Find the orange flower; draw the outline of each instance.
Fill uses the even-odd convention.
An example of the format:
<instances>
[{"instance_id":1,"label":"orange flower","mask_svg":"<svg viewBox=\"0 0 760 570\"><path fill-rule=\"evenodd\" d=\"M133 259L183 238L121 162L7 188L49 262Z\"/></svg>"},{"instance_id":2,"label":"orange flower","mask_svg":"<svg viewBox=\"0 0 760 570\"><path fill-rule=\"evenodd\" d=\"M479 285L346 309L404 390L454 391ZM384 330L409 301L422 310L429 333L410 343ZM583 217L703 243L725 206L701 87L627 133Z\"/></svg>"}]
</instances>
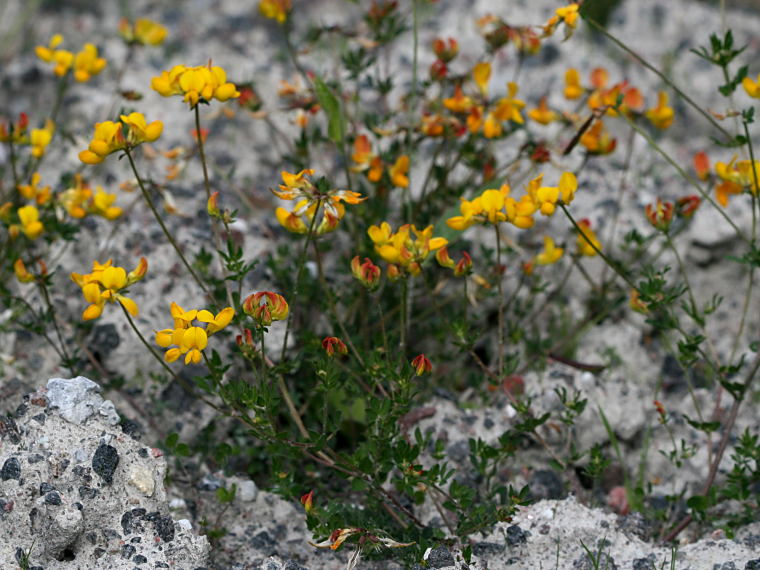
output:
<instances>
[{"instance_id":1,"label":"orange flower","mask_svg":"<svg viewBox=\"0 0 760 570\"><path fill-rule=\"evenodd\" d=\"M659 197L655 206L648 204L645 209L646 216L650 223L657 229L664 232L667 232L671 223L674 211L674 206L672 202L663 202Z\"/></svg>"},{"instance_id":2,"label":"orange flower","mask_svg":"<svg viewBox=\"0 0 760 570\"><path fill-rule=\"evenodd\" d=\"M419 376L432 372L432 363L424 354L420 354L411 361L411 365L415 370L416 375Z\"/></svg>"},{"instance_id":3,"label":"orange flower","mask_svg":"<svg viewBox=\"0 0 760 570\"><path fill-rule=\"evenodd\" d=\"M409 179L407 175L409 170L409 155L401 155L395 162L389 171L392 182L394 186L405 188L409 187Z\"/></svg>"},{"instance_id":4,"label":"orange flower","mask_svg":"<svg viewBox=\"0 0 760 570\"><path fill-rule=\"evenodd\" d=\"M343 341L336 337L326 337L322 342L322 347L325 351L328 357L333 357L336 352L342 355L346 355L348 353L348 349L346 345Z\"/></svg>"},{"instance_id":5,"label":"orange flower","mask_svg":"<svg viewBox=\"0 0 760 570\"><path fill-rule=\"evenodd\" d=\"M365 258L363 264L360 260L360 256L355 256L352 260L351 265L352 275L366 287L371 290L377 288L381 274L380 268L372 262L369 258Z\"/></svg>"}]
</instances>

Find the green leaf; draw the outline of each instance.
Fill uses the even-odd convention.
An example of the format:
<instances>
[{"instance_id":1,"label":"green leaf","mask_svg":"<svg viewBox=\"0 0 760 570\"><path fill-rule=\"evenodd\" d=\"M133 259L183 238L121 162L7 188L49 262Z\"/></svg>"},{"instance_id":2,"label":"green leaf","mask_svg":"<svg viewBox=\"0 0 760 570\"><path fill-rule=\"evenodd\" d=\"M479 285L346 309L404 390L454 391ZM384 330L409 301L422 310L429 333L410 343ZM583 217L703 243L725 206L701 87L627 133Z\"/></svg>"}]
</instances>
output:
<instances>
[{"instance_id":1,"label":"green leaf","mask_svg":"<svg viewBox=\"0 0 760 570\"><path fill-rule=\"evenodd\" d=\"M315 94L321 106L325 112L328 118L328 136L334 143L339 144L342 142L346 131L345 119L342 113L340 102L327 85L318 77L315 80Z\"/></svg>"},{"instance_id":2,"label":"green leaf","mask_svg":"<svg viewBox=\"0 0 760 570\"><path fill-rule=\"evenodd\" d=\"M716 431L720 428L721 424L719 421L709 422L701 422L690 419L687 415L683 415L689 425L695 429L708 433Z\"/></svg>"}]
</instances>

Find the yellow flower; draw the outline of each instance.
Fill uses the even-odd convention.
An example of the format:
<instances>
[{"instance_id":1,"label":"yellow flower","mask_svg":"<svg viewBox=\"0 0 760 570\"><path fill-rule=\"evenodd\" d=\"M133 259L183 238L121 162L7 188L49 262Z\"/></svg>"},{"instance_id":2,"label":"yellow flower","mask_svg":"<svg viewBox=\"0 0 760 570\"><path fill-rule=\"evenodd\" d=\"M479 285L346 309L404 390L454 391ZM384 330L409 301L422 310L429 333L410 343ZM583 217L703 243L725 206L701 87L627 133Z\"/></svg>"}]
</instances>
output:
<instances>
[{"instance_id":1,"label":"yellow flower","mask_svg":"<svg viewBox=\"0 0 760 570\"><path fill-rule=\"evenodd\" d=\"M748 77L744 77L742 81L742 85L746 92L750 97L756 98L760 98L760 75L758 75L756 81L754 81Z\"/></svg>"},{"instance_id":2,"label":"yellow flower","mask_svg":"<svg viewBox=\"0 0 760 570\"><path fill-rule=\"evenodd\" d=\"M554 15L545 24L543 32L544 36L551 36L560 22L565 23L565 40L569 39L572 35L577 25L579 7L578 3L571 3L571 4L557 8Z\"/></svg>"},{"instance_id":3,"label":"yellow flower","mask_svg":"<svg viewBox=\"0 0 760 570\"><path fill-rule=\"evenodd\" d=\"M587 129L580 139L580 144L586 148L589 154L596 155L603 155L608 154L614 151L616 147L616 139L610 136L602 120L600 119L595 121L591 127Z\"/></svg>"},{"instance_id":4,"label":"yellow flower","mask_svg":"<svg viewBox=\"0 0 760 570\"><path fill-rule=\"evenodd\" d=\"M46 122L45 127L41 129L33 129L30 134L30 144L32 145L31 154L36 158L43 156L47 147L51 141L55 130L55 124L50 118Z\"/></svg>"},{"instance_id":5,"label":"yellow flower","mask_svg":"<svg viewBox=\"0 0 760 570\"><path fill-rule=\"evenodd\" d=\"M542 186L543 173L531 181L528 186L528 192L536 205L543 215L550 216L554 213L558 203L567 205L573 201L574 194L577 189L577 180L574 174L570 172L565 172L561 175L558 187L552 187Z\"/></svg>"},{"instance_id":6,"label":"yellow flower","mask_svg":"<svg viewBox=\"0 0 760 570\"><path fill-rule=\"evenodd\" d=\"M48 46L37 46L35 49L36 55L45 62L54 63L54 74L60 77L64 76L70 70L74 60L74 55L69 51L61 49L56 49L63 41L63 36L59 34L55 34L51 38Z\"/></svg>"},{"instance_id":7,"label":"yellow flower","mask_svg":"<svg viewBox=\"0 0 760 570\"><path fill-rule=\"evenodd\" d=\"M584 256L597 256L597 250L601 250L601 244L591 226L591 222L587 219L578 220L578 225L580 229L576 241L578 254Z\"/></svg>"},{"instance_id":8,"label":"yellow flower","mask_svg":"<svg viewBox=\"0 0 760 570\"><path fill-rule=\"evenodd\" d=\"M96 124L93 139L87 149L80 152L79 157L81 161L87 164L97 164L103 161L107 155L120 150L131 149L145 142L153 142L159 138L163 129L163 122L157 121L147 124L145 118L141 113L134 112L127 116L123 115L120 116L121 121L114 122L106 121Z\"/></svg>"},{"instance_id":9,"label":"yellow flower","mask_svg":"<svg viewBox=\"0 0 760 570\"><path fill-rule=\"evenodd\" d=\"M509 186L505 184L499 189L487 189L481 195L470 201L461 198L460 207L461 215L449 218L446 222L450 228L462 231L476 224L497 224L505 221L523 229L531 227L533 223L532 214L536 211L537 207L530 195L525 195L518 201L509 195L511 190Z\"/></svg>"},{"instance_id":10,"label":"yellow flower","mask_svg":"<svg viewBox=\"0 0 760 570\"><path fill-rule=\"evenodd\" d=\"M658 97L658 103L654 108L648 109L644 114L657 129L665 129L671 126L674 118L674 110L668 106L668 95L664 92L659 92Z\"/></svg>"},{"instance_id":11,"label":"yellow flower","mask_svg":"<svg viewBox=\"0 0 760 570\"><path fill-rule=\"evenodd\" d=\"M91 320L99 317L106 302L112 303L118 301L124 309L133 316L138 315L138 308L135 302L119 292L143 278L147 270L147 262L146 258L141 258L137 267L128 274L123 267L113 267L111 259L102 264L97 261L93 262L93 269L91 273L83 275L72 273L70 278L81 288L84 297L90 304L85 310L82 315L83 320Z\"/></svg>"},{"instance_id":12,"label":"yellow flower","mask_svg":"<svg viewBox=\"0 0 760 570\"><path fill-rule=\"evenodd\" d=\"M548 236L544 236L544 250L536 256L535 260L538 265L549 265L557 262L562 256L564 251L563 248L556 247L552 238Z\"/></svg>"},{"instance_id":13,"label":"yellow flower","mask_svg":"<svg viewBox=\"0 0 760 570\"><path fill-rule=\"evenodd\" d=\"M372 152L371 144L367 135L361 134L354 140L354 152L352 155L352 159L356 164L350 168L352 172L361 172L366 171L368 180L373 183L377 182L381 179L383 171L383 167L381 158Z\"/></svg>"},{"instance_id":14,"label":"yellow flower","mask_svg":"<svg viewBox=\"0 0 760 570\"><path fill-rule=\"evenodd\" d=\"M409 179L407 175L409 170L409 155L401 155L390 168L389 172L393 185L398 187L405 188L409 187Z\"/></svg>"},{"instance_id":15,"label":"yellow flower","mask_svg":"<svg viewBox=\"0 0 760 570\"><path fill-rule=\"evenodd\" d=\"M501 98L497 103L494 115L498 120L502 121L509 120L522 125L524 121L520 111L525 105L523 101L516 98L519 88L515 82L508 82L508 93L507 97Z\"/></svg>"},{"instance_id":16,"label":"yellow flower","mask_svg":"<svg viewBox=\"0 0 760 570\"><path fill-rule=\"evenodd\" d=\"M291 0L260 0L259 6L259 10L262 15L267 18L276 20L278 23L282 24L286 21L291 8Z\"/></svg>"},{"instance_id":17,"label":"yellow flower","mask_svg":"<svg viewBox=\"0 0 760 570\"><path fill-rule=\"evenodd\" d=\"M222 102L241 96L234 83L227 82L225 70L218 66L212 66L210 64L206 66L188 67L181 65L174 66L170 71L163 71L160 76L152 78L151 87L161 95L167 97L175 95L182 95L184 100L193 108L200 102L210 103L213 98Z\"/></svg>"},{"instance_id":18,"label":"yellow flower","mask_svg":"<svg viewBox=\"0 0 760 570\"><path fill-rule=\"evenodd\" d=\"M548 108L547 99L544 95L540 100L538 107L529 111L528 116L533 120L541 124L545 125L558 119L557 113Z\"/></svg>"},{"instance_id":19,"label":"yellow flower","mask_svg":"<svg viewBox=\"0 0 760 570\"><path fill-rule=\"evenodd\" d=\"M122 18L119 25L119 32L122 37L127 43L134 44L155 46L163 43L168 33L166 28L160 24L149 19L139 19L135 20L134 24L130 24L126 18Z\"/></svg>"},{"instance_id":20,"label":"yellow flower","mask_svg":"<svg viewBox=\"0 0 760 570\"><path fill-rule=\"evenodd\" d=\"M480 62L475 65L472 72L473 79L477 85L482 95L487 97L488 89L488 84L491 74L491 64L487 62Z\"/></svg>"},{"instance_id":21,"label":"yellow flower","mask_svg":"<svg viewBox=\"0 0 760 570\"><path fill-rule=\"evenodd\" d=\"M494 112L489 112L486 117L485 121L483 123L483 135L489 139L499 137L503 133L503 129L501 123Z\"/></svg>"},{"instance_id":22,"label":"yellow flower","mask_svg":"<svg viewBox=\"0 0 760 570\"><path fill-rule=\"evenodd\" d=\"M181 355L185 355L184 361L186 365L200 363L202 356L202 351L208 346L208 337L229 325L235 313L233 307L227 307L215 315L206 309L186 311L176 303L172 302L170 309L171 314L174 320L174 328L165 329L155 332L155 341L162 348L174 347L167 350L164 357L167 362L175 362ZM205 327L193 325L194 320L205 325Z\"/></svg>"},{"instance_id":23,"label":"yellow flower","mask_svg":"<svg viewBox=\"0 0 760 570\"><path fill-rule=\"evenodd\" d=\"M460 84L455 86L454 94L452 97L443 99L442 102L445 108L455 113L468 113L474 104L472 99L468 96L464 95Z\"/></svg>"},{"instance_id":24,"label":"yellow flower","mask_svg":"<svg viewBox=\"0 0 760 570\"><path fill-rule=\"evenodd\" d=\"M316 227L316 233L320 235L335 230L339 222L345 214L345 208L342 202L354 205L366 200L359 193L347 190L330 189L324 177L315 183L309 177L314 174L314 169L306 169L296 174L289 173L284 170L281 174L284 184L279 185L279 190L271 190L275 195L284 200L297 201L291 212L279 206L274 213L279 222L289 231L296 233L307 233L319 206L323 218Z\"/></svg>"},{"instance_id":25,"label":"yellow flower","mask_svg":"<svg viewBox=\"0 0 760 570\"><path fill-rule=\"evenodd\" d=\"M391 227L386 221L379 226L372 225L368 230L368 235L375 245L375 251L387 262L396 268L394 272L402 270L408 274L415 276L421 272L421 265L430 253L446 245L449 241L444 238L432 236L433 226L431 225L422 230L418 230L414 225L408 224L402 225L394 234Z\"/></svg>"},{"instance_id":26,"label":"yellow flower","mask_svg":"<svg viewBox=\"0 0 760 570\"><path fill-rule=\"evenodd\" d=\"M40 187L40 183L41 177L39 172L35 172L32 176L30 184L18 186L19 193L26 199L35 201L39 205L44 205L50 200L51 194L51 187L49 186Z\"/></svg>"},{"instance_id":27,"label":"yellow flower","mask_svg":"<svg viewBox=\"0 0 760 570\"><path fill-rule=\"evenodd\" d=\"M73 61L74 75L75 79L80 82L88 81L91 77L100 73L105 67L107 63L105 59L98 56L98 52L97 47L90 43L86 43L81 51L76 54Z\"/></svg>"},{"instance_id":28,"label":"yellow flower","mask_svg":"<svg viewBox=\"0 0 760 570\"><path fill-rule=\"evenodd\" d=\"M21 231L30 239L35 239L41 235L44 230L44 226L39 220L39 210L34 206L28 205L18 209L17 212L21 226Z\"/></svg>"},{"instance_id":29,"label":"yellow flower","mask_svg":"<svg viewBox=\"0 0 760 570\"><path fill-rule=\"evenodd\" d=\"M585 90L581 85L580 79L580 75L577 69L571 68L565 72L565 81L564 96L568 99L572 100L580 98L583 94Z\"/></svg>"},{"instance_id":30,"label":"yellow flower","mask_svg":"<svg viewBox=\"0 0 760 570\"><path fill-rule=\"evenodd\" d=\"M31 282L35 280L35 276L28 271L22 259L18 258L14 263L14 272L19 282L23 283L27 283Z\"/></svg>"},{"instance_id":31,"label":"yellow flower","mask_svg":"<svg viewBox=\"0 0 760 570\"><path fill-rule=\"evenodd\" d=\"M725 208L728 204L729 196L742 193L746 189L757 196L758 192L758 187L755 181L760 179L760 161L754 161L754 169L750 160L737 161L735 155L729 163L720 162L716 162L715 167L715 171L722 182L716 186L716 200Z\"/></svg>"}]
</instances>

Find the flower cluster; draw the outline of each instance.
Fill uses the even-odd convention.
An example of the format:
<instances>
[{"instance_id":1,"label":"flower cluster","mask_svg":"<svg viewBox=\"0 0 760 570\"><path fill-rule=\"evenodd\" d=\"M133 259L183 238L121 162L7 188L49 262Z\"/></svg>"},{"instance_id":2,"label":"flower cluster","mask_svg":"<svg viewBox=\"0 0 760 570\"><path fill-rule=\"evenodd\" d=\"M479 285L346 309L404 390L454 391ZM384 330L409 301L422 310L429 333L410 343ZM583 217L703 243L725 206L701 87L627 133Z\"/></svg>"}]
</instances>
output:
<instances>
[{"instance_id":1,"label":"flower cluster","mask_svg":"<svg viewBox=\"0 0 760 570\"><path fill-rule=\"evenodd\" d=\"M82 315L83 320L91 320L97 318L101 315L105 304L118 301L127 312L133 316L138 315L138 306L134 301L122 295L121 291L143 278L147 271L147 262L146 258L141 258L136 268L128 274L124 268L113 266L111 259L102 264L94 260L92 272L84 275L72 273L71 278L82 290L85 300L90 303Z\"/></svg>"},{"instance_id":2,"label":"flower cluster","mask_svg":"<svg viewBox=\"0 0 760 570\"><path fill-rule=\"evenodd\" d=\"M275 20L281 24L285 23L292 8L292 0L260 0L259 7L259 11L264 17Z\"/></svg>"},{"instance_id":3,"label":"flower cluster","mask_svg":"<svg viewBox=\"0 0 760 570\"><path fill-rule=\"evenodd\" d=\"M93 76L99 74L107 65L106 59L99 57L97 48L94 44L86 43L80 52L75 54L67 50L57 48L63 43L63 35L55 34L46 46L37 46L35 51L37 56L45 62L54 64L54 74L63 78L72 68L74 77L78 82L86 82Z\"/></svg>"},{"instance_id":4,"label":"flower cluster","mask_svg":"<svg viewBox=\"0 0 760 570\"><path fill-rule=\"evenodd\" d=\"M151 82L151 88L166 98L175 95L183 95L183 100L193 108L200 103L209 103L214 99L222 102L239 97L240 93L234 84L227 81L226 73L220 66L214 66L210 65L194 67L188 67L181 65L174 66L171 70L162 72L160 76L154 77Z\"/></svg>"},{"instance_id":5,"label":"flower cluster","mask_svg":"<svg viewBox=\"0 0 760 570\"><path fill-rule=\"evenodd\" d=\"M50 119L47 120L44 127L35 129L28 131L29 122L26 113L20 113L18 122L8 124L0 122L0 142L10 142L16 145L27 145L31 146L31 155L36 158L42 157L51 141L55 131L55 123Z\"/></svg>"},{"instance_id":6,"label":"flower cluster","mask_svg":"<svg viewBox=\"0 0 760 570\"><path fill-rule=\"evenodd\" d=\"M72 218L80 219L92 214L109 220L113 220L122 215L122 209L114 205L116 194L105 192L101 186L96 186L94 192L80 174L75 174L73 187L64 190L59 196L58 200Z\"/></svg>"},{"instance_id":7,"label":"flower cluster","mask_svg":"<svg viewBox=\"0 0 760 570\"><path fill-rule=\"evenodd\" d=\"M174 320L174 327L155 332L155 341L161 348L168 348L164 355L165 360L170 363L176 361L181 355L185 355L184 361L186 365L199 363L202 357L202 351L208 346L208 337L226 327L231 321L235 314L233 307L226 307L215 315L206 309L186 311L174 301L169 309ZM205 325L205 327L193 323L196 321Z\"/></svg>"},{"instance_id":8,"label":"flower cluster","mask_svg":"<svg viewBox=\"0 0 760 570\"><path fill-rule=\"evenodd\" d=\"M119 33L124 40L129 44L148 46L154 46L159 45L164 42L168 32L166 28L160 24L149 19L140 18L131 23L125 18L121 18L119 25Z\"/></svg>"},{"instance_id":9,"label":"flower cluster","mask_svg":"<svg viewBox=\"0 0 760 570\"><path fill-rule=\"evenodd\" d=\"M88 149L79 152L79 159L86 164L97 164L101 162L110 154L122 150L129 150L145 142L152 142L158 139L163 131L163 122L155 121L148 124L142 113L134 112L128 115L120 115L121 122L106 121L96 124L93 139L90 143Z\"/></svg>"},{"instance_id":10,"label":"flower cluster","mask_svg":"<svg viewBox=\"0 0 760 570\"><path fill-rule=\"evenodd\" d=\"M279 190L272 189L273 193L281 199L295 202L293 209L289 211L282 207L278 207L275 212L276 218L289 232L306 234L313 224L315 233L319 235L335 230L339 222L345 214L345 208L342 202L354 205L366 200L359 193L347 190L338 190L329 188L326 180L322 178L315 183L310 178L314 173L314 169L305 169L296 174L292 174L285 171L281 173L284 184L279 185ZM313 220L319 209L323 218L317 223Z\"/></svg>"},{"instance_id":11,"label":"flower cluster","mask_svg":"<svg viewBox=\"0 0 760 570\"><path fill-rule=\"evenodd\" d=\"M433 226L429 226L422 230L418 230L414 225L408 224L403 225L394 233L391 227L386 221L379 226L372 225L368 230L368 234L374 244L376 252L389 264L388 275L391 279L398 278L404 273L414 276L419 275L421 271L421 265L430 253L446 245L449 241L444 238L432 236Z\"/></svg>"}]
</instances>

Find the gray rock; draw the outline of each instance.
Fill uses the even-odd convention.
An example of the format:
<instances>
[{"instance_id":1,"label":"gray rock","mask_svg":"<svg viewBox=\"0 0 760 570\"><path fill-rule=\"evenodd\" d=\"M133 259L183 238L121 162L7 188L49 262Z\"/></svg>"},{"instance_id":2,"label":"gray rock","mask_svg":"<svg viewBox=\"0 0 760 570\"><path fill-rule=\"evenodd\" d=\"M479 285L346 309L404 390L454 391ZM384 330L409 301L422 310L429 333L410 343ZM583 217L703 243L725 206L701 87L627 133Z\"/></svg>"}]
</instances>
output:
<instances>
[{"instance_id":1,"label":"gray rock","mask_svg":"<svg viewBox=\"0 0 760 570\"><path fill-rule=\"evenodd\" d=\"M47 395L49 406L53 408L58 408L62 417L71 423L81 424L97 414L110 426L119 424L119 417L112 402L106 401L99 395L100 386L87 378L80 376L72 379L54 378L49 380L47 384Z\"/></svg>"},{"instance_id":2,"label":"gray rock","mask_svg":"<svg viewBox=\"0 0 760 570\"><path fill-rule=\"evenodd\" d=\"M429 567L434 568L443 568L454 565L455 561L453 556L448 549L442 546L440 546L431 550L426 560Z\"/></svg>"}]
</instances>

